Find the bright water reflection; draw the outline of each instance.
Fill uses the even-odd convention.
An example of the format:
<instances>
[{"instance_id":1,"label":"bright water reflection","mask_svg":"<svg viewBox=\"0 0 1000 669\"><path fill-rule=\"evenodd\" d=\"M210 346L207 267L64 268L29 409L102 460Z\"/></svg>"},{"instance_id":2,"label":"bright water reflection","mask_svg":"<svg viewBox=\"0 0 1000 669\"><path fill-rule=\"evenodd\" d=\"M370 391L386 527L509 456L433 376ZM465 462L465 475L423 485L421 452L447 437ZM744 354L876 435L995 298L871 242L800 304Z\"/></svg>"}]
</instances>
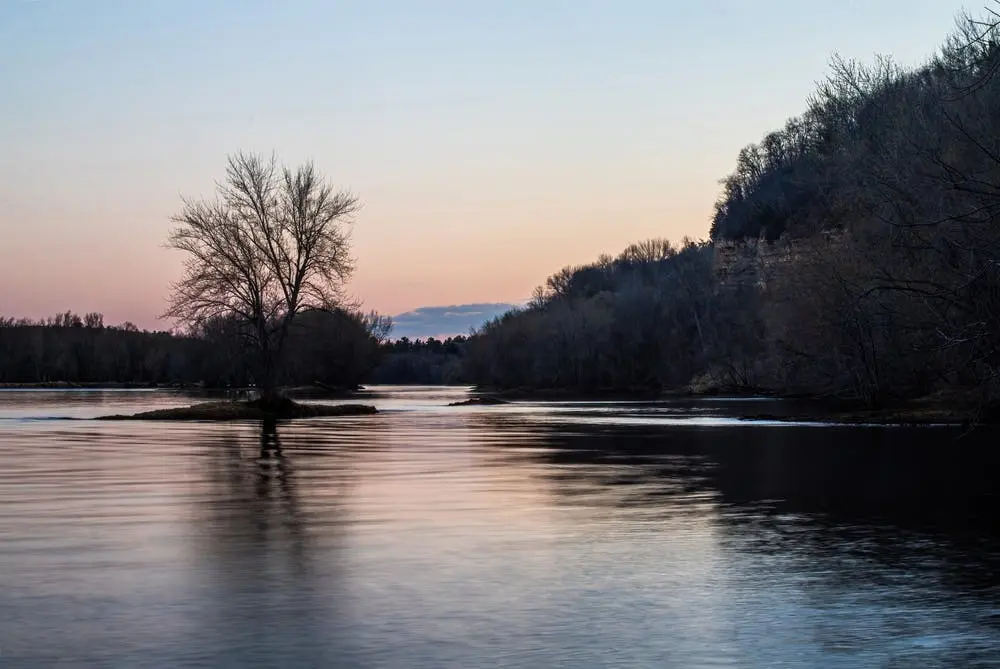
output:
<instances>
[{"instance_id":1,"label":"bright water reflection","mask_svg":"<svg viewBox=\"0 0 1000 669\"><path fill-rule=\"evenodd\" d=\"M385 412L371 417L296 422L268 430L252 424L167 424L50 420L161 407L189 401L170 393L0 392L0 666L221 667L966 667L1000 665L1000 547L994 534L994 435L980 433L956 442L948 431L749 425L730 420L740 403L523 403L494 407L446 407L463 389L382 388L370 395Z\"/></svg>"}]
</instances>

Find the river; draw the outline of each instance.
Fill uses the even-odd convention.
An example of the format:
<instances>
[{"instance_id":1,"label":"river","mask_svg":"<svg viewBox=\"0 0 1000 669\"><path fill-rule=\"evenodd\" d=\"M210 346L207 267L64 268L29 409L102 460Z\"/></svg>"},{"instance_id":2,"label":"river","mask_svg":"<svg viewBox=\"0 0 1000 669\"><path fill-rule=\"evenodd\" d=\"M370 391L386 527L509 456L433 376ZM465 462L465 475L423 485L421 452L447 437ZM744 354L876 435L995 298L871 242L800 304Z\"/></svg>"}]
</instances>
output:
<instances>
[{"instance_id":1,"label":"river","mask_svg":"<svg viewBox=\"0 0 1000 669\"><path fill-rule=\"evenodd\" d=\"M520 402L498 406L446 407L467 395L463 388L375 387L362 400L380 407L378 416L293 421L268 430L257 424L96 422L89 417L187 404L191 398L165 391L0 391L0 667L357 667L361 668L530 667L1000 667L1000 545L996 495L1000 438L985 429L966 435L944 428L842 427L735 420L740 413L780 414L781 404L767 400L632 402Z\"/></svg>"}]
</instances>

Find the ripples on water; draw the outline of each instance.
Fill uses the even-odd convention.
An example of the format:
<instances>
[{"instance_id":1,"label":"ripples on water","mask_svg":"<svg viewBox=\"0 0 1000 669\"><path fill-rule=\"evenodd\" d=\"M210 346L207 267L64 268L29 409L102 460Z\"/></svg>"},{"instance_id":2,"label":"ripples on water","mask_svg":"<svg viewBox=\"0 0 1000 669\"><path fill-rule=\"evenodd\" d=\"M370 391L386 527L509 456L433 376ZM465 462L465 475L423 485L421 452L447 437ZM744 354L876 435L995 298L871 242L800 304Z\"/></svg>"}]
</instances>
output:
<instances>
[{"instance_id":1,"label":"ripples on water","mask_svg":"<svg viewBox=\"0 0 1000 669\"><path fill-rule=\"evenodd\" d=\"M0 391L0 667L167 667L949 667L1000 666L1000 551L995 533L995 434L977 433L957 441L949 431L742 424L730 416L761 411L737 402L665 403L520 403L495 407L444 407L464 390L384 388L371 393L379 416L284 423L272 432L251 424L100 423L79 418L187 403L183 396L159 392Z\"/></svg>"}]
</instances>

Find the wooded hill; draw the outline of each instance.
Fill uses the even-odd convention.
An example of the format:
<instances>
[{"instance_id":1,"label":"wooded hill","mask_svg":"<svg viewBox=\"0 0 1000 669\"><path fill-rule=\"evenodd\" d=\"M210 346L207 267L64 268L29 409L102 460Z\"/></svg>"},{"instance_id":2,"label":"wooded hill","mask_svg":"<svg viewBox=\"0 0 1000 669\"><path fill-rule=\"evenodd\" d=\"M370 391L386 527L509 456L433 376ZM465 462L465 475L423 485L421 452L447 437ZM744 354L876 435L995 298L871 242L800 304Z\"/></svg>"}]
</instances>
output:
<instances>
[{"instance_id":1,"label":"wooded hill","mask_svg":"<svg viewBox=\"0 0 1000 669\"><path fill-rule=\"evenodd\" d=\"M857 398L871 404L943 392L970 392L989 402L1000 399L1000 79L1000 31L994 14L986 20L964 18L930 63L908 70L883 57L868 65L834 58L830 74L808 101L807 110L739 153L734 171L725 178L707 242L687 241L676 247L658 239L633 245L616 257L566 269L549 278L528 307L488 323L467 345L466 367L474 382L498 388L626 389L723 386Z\"/></svg>"}]
</instances>

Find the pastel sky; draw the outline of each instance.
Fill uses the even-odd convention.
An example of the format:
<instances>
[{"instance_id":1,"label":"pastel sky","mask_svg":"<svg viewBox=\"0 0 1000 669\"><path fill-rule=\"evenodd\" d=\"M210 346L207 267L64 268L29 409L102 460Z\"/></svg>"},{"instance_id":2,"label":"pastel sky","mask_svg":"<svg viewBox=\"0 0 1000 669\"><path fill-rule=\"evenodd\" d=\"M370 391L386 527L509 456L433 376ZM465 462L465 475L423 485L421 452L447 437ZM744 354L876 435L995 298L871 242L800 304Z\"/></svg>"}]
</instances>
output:
<instances>
[{"instance_id":1,"label":"pastel sky","mask_svg":"<svg viewBox=\"0 0 1000 669\"><path fill-rule=\"evenodd\" d=\"M0 314L36 317L67 309L103 311L108 322L127 320L155 328L170 281L179 277L181 257L161 247L182 195L209 195L229 153L239 149L272 152L291 164L311 157L334 182L355 192L364 204L353 230L358 269L350 290L370 307L391 315L425 306L522 301L547 276L565 265L583 263L644 237L705 237L720 178L730 170L739 149L800 111L833 52L864 59L888 52L907 65L925 60L944 39L962 5L977 13L983 5L946 0L714 0L710 2L654 0L395 0L343 2L320 0L0 0Z\"/></svg>"}]
</instances>

